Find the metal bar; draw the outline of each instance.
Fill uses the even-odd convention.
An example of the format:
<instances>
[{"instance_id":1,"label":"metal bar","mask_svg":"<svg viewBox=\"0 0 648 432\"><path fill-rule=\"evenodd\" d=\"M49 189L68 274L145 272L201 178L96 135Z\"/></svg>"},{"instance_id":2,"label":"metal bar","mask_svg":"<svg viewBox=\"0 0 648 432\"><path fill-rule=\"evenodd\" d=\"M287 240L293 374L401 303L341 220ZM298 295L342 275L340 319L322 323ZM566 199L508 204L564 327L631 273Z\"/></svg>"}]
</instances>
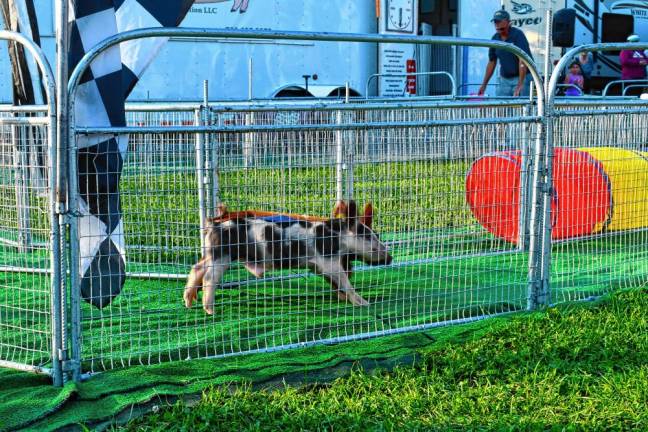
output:
<instances>
[{"instance_id":1,"label":"metal bar","mask_svg":"<svg viewBox=\"0 0 648 432\"><path fill-rule=\"evenodd\" d=\"M273 99L263 100L257 99L252 101L253 105L246 101L211 101L218 104L211 107L213 113L226 112L232 113L241 112L264 111L292 111L297 110L309 111L355 110L359 109L372 110L385 110L385 103L379 103L380 98L370 98L368 102L362 103L350 97L350 104L343 104L339 99L279 100ZM421 97L411 97L404 99L392 98L386 99L389 103L404 109L449 108L465 108L474 107L476 103L459 100L451 101L444 99ZM137 103L126 103L126 112L193 112L202 105L202 101L188 103L184 102L172 103L145 102ZM648 101L643 101L633 97L609 96L605 97L589 95L579 100L569 101L568 105L591 106L624 105L648 105ZM494 107L523 107L527 102L519 99L507 98L496 99L481 100L479 106L487 108ZM567 104L566 102L560 100L555 102L556 107ZM30 112L37 111L27 109L22 112ZM0 105L0 112L4 111ZM460 88L467 86L463 84Z\"/></svg>"},{"instance_id":2,"label":"metal bar","mask_svg":"<svg viewBox=\"0 0 648 432\"><path fill-rule=\"evenodd\" d=\"M643 109L614 109L597 111L593 110L583 110L561 111L557 111L554 117L572 117L591 116L612 115L616 115L645 114L648 109L648 105Z\"/></svg>"},{"instance_id":3,"label":"metal bar","mask_svg":"<svg viewBox=\"0 0 648 432\"><path fill-rule=\"evenodd\" d=\"M365 96L367 96L368 98L370 85L372 80L376 78L383 77L395 77L418 76L445 76L449 78L451 85L451 93L448 95L440 95L443 96L449 96L455 99L456 95L456 82L453 76L449 72L445 71L432 71L430 72L422 72L410 73L394 74L378 73L370 75L367 80L365 88Z\"/></svg>"},{"instance_id":4,"label":"metal bar","mask_svg":"<svg viewBox=\"0 0 648 432\"><path fill-rule=\"evenodd\" d=\"M253 101L253 105L243 102L222 101L211 109L215 112L225 112L229 113L263 111L293 111L297 109L306 111L367 110L374 110L379 111L387 108L402 109L449 108L468 108L476 106L474 102L456 101L427 97L412 97L405 99L391 98L387 99L377 98L364 99L360 101L350 96L350 102L346 104L338 99L328 100L296 100L292 99L284 100ZM509 98L501 98L496 100L480 101L480 107L523 107L527 102L526 100ZM162 105L159 109L148 108L148 110L159 111L165 111L166 106ZM131 106L130 109L140 106Z\"/></svg>"},{"instance_id":5,"label":"metal bar","mask_svg":"<svg viewBox=\"0 0 648 432\"><path fill-rule=\"evenodd\" d=\"M15 190L18 222L18 251L21 253L28 253L31 241L30 224L29 197L29 187L28 189L29 180L28 163L20 131L17 126L13 125L11 129L14 176L15 182L14 186Z\"/></svg>"},{"instance_id":6,"label":"metal bar","mask_svg":"<svg viewBox=\"0 0 648 432\"><path fill-rule=\"evenodd\" d=\"M10 361L0 360L0 367L4 367L21 371L51 376L54 378L54 372L52 368L48 368L40 366L27 365Z\"/></svg>"},{"instance_id":7,"label":"metal bar","mask_svg":"<svg viewBox=\"0 0 648 432\"><path fill-rule=\"evenodd\" d=\"M545 40L544 51L545 55L544 62L544 86L545 96L548 89L548 84L552 69L551 66L551 52L552 42L551 33L553 18L553 12L550 6L545 12L545 31L544 36Z\"/></svg>"},{"instance_id":8,"label":"metal bar","mask_svg":"<svg viewBox=\"0 0 648 432\"><path fill-rule=\"evenodd\" d=\"M27 267L14 266L0 265L0 272L22 273L43 274L53 274L51 269L43 269L39 268Z\"/></svg>"},{"instance_id":9,"label":"metal bar","mask_svg":"<svg viewBox=\"0 0 648 432\"><path fill-rule=\"evenodd\" d=\"M398 261L385 266L367 265L359 265L354 267L354 272L371 271L384 268L401 268L415 265L428 264L484 257L500 256L518 253L516 249L490 252L486 253L476 253L460 255L441 256L437 257ZM125 272L128 277L144 279L174 280L183 281L187 279L187 273L134 272ZM303 278L313 276L313 273L292 273L287 275L273 276L269 276L252 280L256 283L287 280L298 278ZM51 274L51 270L47 269L37 269L25 267L7 266L0 266L0 271L16 273L43 274ZM222 283L222 288L232 288L240 285L240 281ZM392 243L387 243L388 247ZM593 236L590 238L597 238Z\"/></svg>"},{"instance_id":10,"label":"metal bar","mask_svg":"<svg viewBox=\"0 0 648 432\"><path fill-rule=\"evenodd\" d=\"M334 111L339 109L344 110L384 110L387 104L402 109L451 108L465 108L474 107L476 103L458 100L452 101L445 99L426 97L411 97L406 99L392 98L387 99L377 98L364 99L361 101L356 98L350 97L350 104L345 104L338 99L305 99L261 100L257 99L250 102L244 101L213 101L211 109L214 113L233 113L263 111L293 111L297 109L304 111ZM179 103L179 108L168 104L150 103L126 104L126 112L192 112L202 104L200 103ZM480 101L480 107L490 108L495 107L523 107L526 102L520 99L507 98L490 99L486 101Z\"/></svg>"},{"instance_id":11,"label":"metal bar","mask_svg":"<svg viewBox=\"0 0 648 432\"><path fill-rule=\"evenodd\" d=\"M0 112L17 113L39 113L48 114L48 105L26 105L16 106L9 104L0 104ZM1 36L0 39L4 39Z\"/></svg>"},{"instance_id":12,"label":"metal bar","mask_svg":"<svg viewBox=\"0 0 648 432\"><path fill-rule=\"evenodd\" d=\"M45 117L0 117L0 125L5 125L28 126L47 126L49 123L49 118Z\"/></svg>"},{"instance_id":13,"label":"metal bar","mask_svg":"<svg viewBox=\"0 0 648 432\"><path fill-rule=\"evenodd\" d=\"M326 124L322 125L314 124L292 125L218 126L181 126L159 127L76 127L77 134L104 134L108 133L121 134L182 133L198 133L202 132L217 133L232 133L294 131L308 131L325 130L329 131L386 128L408 128L453 126L499 124L504 123L532 123L542 121L540 116L527 117L529 118L517 117L486 118L451 120L441 121L389 122L366 122L351 124Z\"/></svg>"},{"instance_id":14,"label":"metal bar","mask_svg":"<svg viewBox=\"0 0 648 432\"><path fill-rule=\"evenodd\" d=\"M200 225L201 229L200 233L201 251L205 251L204 235L207 229L207 217L206 194L205 188L206 184L205 177L205 160L204 135L199 133L195 135L195 146L196 168L196 176L198 195L198 201ZM196 125L201 125L203 121L201 117L201 110L199 109L195 111L194 121Z\"/></svg>"},{"instance_id":15,"label":"metal bar","mask_svg":"<svg viewBox=\"0 0 648 432\"><path fill-rule=\"evenodd\" d=\"M529 247L529 226L530 210L531 184L529 183L531 163L530 152L530 124L523 125L522 140L521 171L520 180L520 199L519 214L518 237L518 246L521 251L527 251ZM525 106L523 115L529 115L532 108L528 105Z\"/></svg>"},{"instance_id":16,"label":"metal bar","mask_svg":"<svg viewBox=\"0 0 648 432\"><path fill-rule=\"evenodd\" d=\"M648 101L639 99L635 97L630 98L626 97L614 97L602 98L588 95L582 98L567 101L563 100L555 100L553 105L557 108L562 107L580 106L585 107L589 106L594 107L600 107L604 108L618 106L648 106Z\"/></svg>"},{"instance_id":17,"label":"metal bar","mask_svg":"<svg viewBox=\"0 0 648 432\"><path fill-rule=\"evenodd\" d=\"M55 205L55 209L58 214L60 227L59 232L60 240L66 239L67 223L66 218L71 205L76 204L68 202L70 186L68 182L69 164L68 155L72 153L69 132L69 113L68 94L65 88L69 78L68 62L69 40L69 3L65 0L55 0L55 7L56 23L55 21L56 39L56 82L57 120L54 132L58 138L56 153L56 170L57 174L54 178L55 185L53 193ZM68 292L67 278L62 278L60 286L60 303L58 307L61 316L59 322L61 337L59 352L68 356L68 327L67 322L69 313L67 300ZM68 261L74 263L71 249L69 258L64 252L64 247L62 242L59 248L61 262L59 272L67 272ZM73 340L72 351L79 351L81 346L73 344L78 340ZM69 287L73 298L77 286L72 284ZM62 382L69 378L61 371ZM74 370L73 377L78 374L80 370ZM57 356L61 363L67 359L62 359ZM71 278L78 272L71 272ZM73 321L72 326L73 332L75 323ZM78 315L71 318L77 318L78 326Z\"/></svg>"},{"instance_id":18,"label":"metal bar","mask_svg":"<svg viewBox=\"0 0 648 432\"><path fill-rule=\"evenodd\" d=\"M339 128L336 132L335 136L336 146L336 200L340 201L344 199L344 142L343 129ZM335 118L338 125L342 126L344 122L343 114L340 110Z\"/></svg>"},{"instance_id":19,"label":"metal bar","mask_svg":"<svg viewBox=\"0 0 648 432\"><path fill-rule=\"evenodd\" d=\"M542 186L544 183L544 160L542 135L540 132L536 137L533 156L533 170L531 206L531 219L529 249L529 273L528 282L527 305L527 310L534 310L538 307L537 298L538 284L540 283L539 264L540 259L539 257L542 252L542 237L540 234L543 213L542 208L542 196L544 192Z\"/></svg>"},{"instance_id":20,"label":"metal bar","mask_svg":"<svg viewBox=\"0 0 648 432\"><path fill-rule=\"evenodd\" d=\"M640 88L645 89L647 85L648 87L648 82L647 80L646 84L633 84L625 86L623 92L623 96L626 96L628 90L632 89L633 88Z\"/></svg>"},{"instance_id":21,"label":"metal bar","mask_svg":"<svg viewBox=\"0 0 648 432\"><path fill-rule=\"evenodd\" d=\"M0 244L9 245L7 246L18 248L21 242L17 241L8 239L0 238ZM36 248L45 249L49 248L49 244L42 242L34 242L32 241L31 245L32 249Z\"/></svg>"},{"instance_id":22,"label":"metal bar","mask_svg":"<svg viewBox=\"0 0 648 432\"><path fill-rule=\"evenodd\" d=\"M347 199L350 200L354 198L354 154L356 146L356 134L355 130L349 130L346 134L347 136L344 148L344 166L343 166L346 179L345 194ZM350 86L348 80L345 85L345 103L349 103L350 93ZM352 112L346 112L343 114L347 117L345 121L352 124L354 123L353 118L350 117L355 114Z\"/></svg>"},{"instance_id":23,"label":"metal bar","mask_svg":"<svg viewBox=\"0 0 648 432\"><path fill-rule=\"evenodd\" d=\"M635 80L614 80L609 82L604 88L602 94L603 97L607 96L608 91L615 85L621 84L623 87L627 84L643 84L644 86L648 86L648 79L637 79ZM623 91L622 95L625 95L625 91Z\"/></svg>"}]
</instances>

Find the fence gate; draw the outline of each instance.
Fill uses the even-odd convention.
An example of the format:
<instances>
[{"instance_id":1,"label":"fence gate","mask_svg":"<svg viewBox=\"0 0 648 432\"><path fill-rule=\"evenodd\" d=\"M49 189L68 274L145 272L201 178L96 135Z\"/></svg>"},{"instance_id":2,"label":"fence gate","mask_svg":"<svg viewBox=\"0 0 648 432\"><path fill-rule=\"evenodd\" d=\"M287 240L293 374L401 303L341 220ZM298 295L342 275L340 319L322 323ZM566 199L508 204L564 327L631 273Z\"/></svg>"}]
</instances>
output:
<instances>
[{"instance_id":1,"label":"fence gate","mask_svg":"<svg viewBox=\"0 0 648 432\"><path fill-rule=\"evenodd\" d=\"M579 52L595 50L647 49L648 43L583 45L566 53L557 66L549 88L548 113L552 119L551 145L554 199L551 205L552 215L551 250L551 266L544 270L551 284L551 303L584 299L602 295L618 288L645 285L648 279L648 101L637 98L576 99L553 103L558 75Z\"/></svg>"},{"instance_id":2,"label":"fence gate","mask_svg":"<svg viewBox=\"0 0 648 432\"><path fill-rule=\"evenodd\" d=\"M501 101L477 104L453 100L336 102L298 102L184 107L140 106L130 112L127 128L94 128L80 125L72 129L72 136L91 142L99 134L131 134L120 180L126 282L120 294L100 309L80 299L78 290L71 290L72 356L83 372L95 372L127 365L223 356L363 338L476 319L527 308L530 304L529 275L528 202L533 194L529 186L531 154L539 154L541 119L527 101ZM353 269L352 284L370 305L358 308L339 298L324 278L306 270L274 270L252 277L240 263L233 263L226 271L207 314L199 300L187 309L182 297L187 274L202 255L201 234L222 203L232 210L256 210L329 217L337 200L355 200L361 210L370 202L374 209L373 227L390 251L393 261L376 265L358 260ZM471 167L491 152L517 153L521 180L506 191L517 199L519 208L502 216L517 234L514 239L498 237L485 228L481 217L492 218L482 201L468 199ZM201 37L250 37L377 42L386 36L227 31L200 32ZM92 242L91 219L71 215L71 274L73 287L78 284L81 245ZM71 102L84 68L102 50L117 42L117 38L93 49L71 75ZM195 37L190 29L141 30L139 36ZM101 272L119 270L90 267L91 292L101 293ZM72 155L69 174L72 194L80 191L74 182L82 168ZM399 41L449 44L445 39L396 37ZM485 163L486 175L498 176L502 165ZM457 40L456 44L489 46L496 42ZM229 238L227 247L236 249L240 239ZM523 53L509 44L501 44L502 49Z\"/></svg>"},{"instance_id":3,"label":"fence gate","mask_svg":"<svg viewBox=\"0 0 648 432\"><path fill-rule=\"evenodd\" d=\"M56 118L52 73L48 64L39 48L19 34L0 30L0 39L22 44L33 55L40 67L49 105L33 107L0 106L0 255L2 263L0 267L0 366L52 375L56 385L62 382L60 357L62 353L61 314L61 294L63 289L61 277L61 248L58 215L55 210L56 152L55 126Z\"/></svg>"}]
</instances>

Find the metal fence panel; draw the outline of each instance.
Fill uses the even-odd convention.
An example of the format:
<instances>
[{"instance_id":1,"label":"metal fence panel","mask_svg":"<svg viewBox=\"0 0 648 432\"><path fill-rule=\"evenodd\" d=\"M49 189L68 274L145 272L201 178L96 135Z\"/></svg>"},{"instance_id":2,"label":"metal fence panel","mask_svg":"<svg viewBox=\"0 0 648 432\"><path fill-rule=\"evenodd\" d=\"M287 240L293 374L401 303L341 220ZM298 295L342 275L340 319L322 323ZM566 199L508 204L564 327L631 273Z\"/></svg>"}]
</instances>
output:
<instances>
[{"instance_id":1,"label":"metal fence panel","mask_svg":"<svg viewBox=\"0 0 648 432\"><path fill-rule=\"evenodd\" d=\"M53 73L43 53L36 44L19 33L0 30L0 38L22 46L33 58L38 66L46 101L45 106L0 106L0 366L52 375L54 385L60 386L63 382L63 294L66 286L63 272L61 236L56 185L61 183L58 176L57 142L55 128L57 122Z\"/></svg>"},{"instance_id":2,"label":"metal fence panel","mask_svg":"<svg viewBox=\"0 0 648 432\"><path fill-rule=\"evenodd\" d=\"M552 214L552 229L545 232L543 272L546 280L551 283L551 302L580 299L603 294L619 287L644 285L648 274L648 262L646 258L646 206L648 202L648 165L646 161L646 116L648 105L644 100L631 98L607 99L556 104L554 100L559 75L573 58L581 52L596 51L643 50L648 48L646 43L609 43L581 46L571 49L559 61L547 86L547 115L554 129L547 134L548 176L552 181L552 200L545 201L545 211Z\"/></svg>"},{"instance_id":3,"label":"metal fence panel","mask_svg":"<svg viewBox=\"0 0 648 432\"><path fill-rule=\"evenodd\" d=\"M127 281L123 291L111 305L101 310L81 304L82 363L85 371L92 372L134 364L222 356L392 333L457 321L469 320L527 308L528 253L517 245L491 235L476 221L466 201L466 178L472 162L493 151L529 150L538 119L527 115L523 104L445 104L421 107L341 105L315 109L311 106L255 109L217 107L197 116L195 112L130 112L129 124L159 128L158 132L132 134L122 176L121 189L127 252ZM395 258L391 265L375 267L360 263L354 268L353 284L371 306L359 308L339 299L326 281L306 269L275 270L258 279L248 274L240 263L231 266L215 296L214 315L207 315L199 304L187 310L182 303L184 285L191 267L201 256L201 213L212 218L219 202L234 210L253 209L327 217L338 199L351 197L361 205L372 201L375 211L374 227ZM190 126L202 118L209 126L204 132L174 132L168 128ZM212 132L209 127L225 127L231 131ZM519 186L510 192L516 195L523 193Z\"/></svg>"},{"instance_id":4,"label":"metal fence panel","mask_svg":"<svg viewBox=\"0 0 648 432\"><path fill-rule=\"evenodd\" d=\"M13 113L2 112L0 116L0 254L2 261L0 268L0 363L11 363L16 366L34 370L50 367L52 350L51 267L50 255L52 248L50 237L52 229L49 196L49 180L50 176L47 143L48 125L29 123L36 122L44 123L48 119L21 112L17 118Z\"/></svg>"},{"instance_id":5,"label":"metal fence panel","mask_svg":"<svg viewBox=\"0 0 648 432\"><path fill-rule=\"evenodd\" d=\"M555 232L552 244L552 264L550 276L552 303L583 299L601 295L618 288L644 285L648 280L648 238L645 231L648 226L648 197L645 193L648 189L648 103L626 100L624 104L592 103L589 107L558 106L554 123L554 168L575 173L571 179L565 179L563 172L553 173L562 178L557 200L563 199L581 202L579 215L572 215L569 225L583 234L573 238L556 238L559 234ZM573 169L579 159L567 158L563 149L572 149L587 155L597 167L586 174ZM566 214L558 203L555 207L556 223L560 223ZM566 183L571 183L569 192Z\"/></svg>"}]
</instances>

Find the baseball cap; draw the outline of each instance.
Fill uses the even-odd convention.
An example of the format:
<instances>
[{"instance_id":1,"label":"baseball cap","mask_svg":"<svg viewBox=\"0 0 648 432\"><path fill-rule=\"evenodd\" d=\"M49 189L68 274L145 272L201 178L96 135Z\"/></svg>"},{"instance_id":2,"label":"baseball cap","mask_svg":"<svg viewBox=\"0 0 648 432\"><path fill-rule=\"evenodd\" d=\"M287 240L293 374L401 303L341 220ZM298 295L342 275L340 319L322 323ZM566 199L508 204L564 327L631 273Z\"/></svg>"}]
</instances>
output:
<instances>
[{"instance_id":1,"label":"baseball cap","mask_svg":"<svg viewBox=\"0 0 648 432\"><path fill-rule=\"evenodd\" d=\"M640 37L638 35L634 34L633 34L629 36L628 35L627 41L630 42L638 42L640 41Z\"/></svg>"},{"instance_id":2,"label":"baseball cap","mask_svg":"<svg viewBox=\"0 0 648 432\"><path fill-rule=\"evenodd\" d=\"M493 17L491 21L496 22L504 20L510 20L510 15L506 10L500 9L495 12Z\"/></svg>"}]
</instances>

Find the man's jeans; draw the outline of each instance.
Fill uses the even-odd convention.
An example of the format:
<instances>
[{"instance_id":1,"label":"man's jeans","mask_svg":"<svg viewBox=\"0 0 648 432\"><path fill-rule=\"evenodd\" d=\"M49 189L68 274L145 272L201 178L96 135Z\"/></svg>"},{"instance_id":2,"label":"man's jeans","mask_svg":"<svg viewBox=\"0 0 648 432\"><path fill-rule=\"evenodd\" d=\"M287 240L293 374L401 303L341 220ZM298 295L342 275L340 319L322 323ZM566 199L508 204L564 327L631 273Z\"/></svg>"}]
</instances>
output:
<instances>
[{"instance_id":1,"label":"man's jeans","mask_svg":"<svg viewBox=\"0 0 648 432\"><path fill-rule=\"evenodd\" d=\"M507 78L499 76L499 80L496 93L496 96L506 96L510 97L514 95L513 94L518 83L519 77ZM529 88L531 81L531 76L527 74L522 88L520 92L520 96L529 96Z\"/></svg>"}]
</instances>

